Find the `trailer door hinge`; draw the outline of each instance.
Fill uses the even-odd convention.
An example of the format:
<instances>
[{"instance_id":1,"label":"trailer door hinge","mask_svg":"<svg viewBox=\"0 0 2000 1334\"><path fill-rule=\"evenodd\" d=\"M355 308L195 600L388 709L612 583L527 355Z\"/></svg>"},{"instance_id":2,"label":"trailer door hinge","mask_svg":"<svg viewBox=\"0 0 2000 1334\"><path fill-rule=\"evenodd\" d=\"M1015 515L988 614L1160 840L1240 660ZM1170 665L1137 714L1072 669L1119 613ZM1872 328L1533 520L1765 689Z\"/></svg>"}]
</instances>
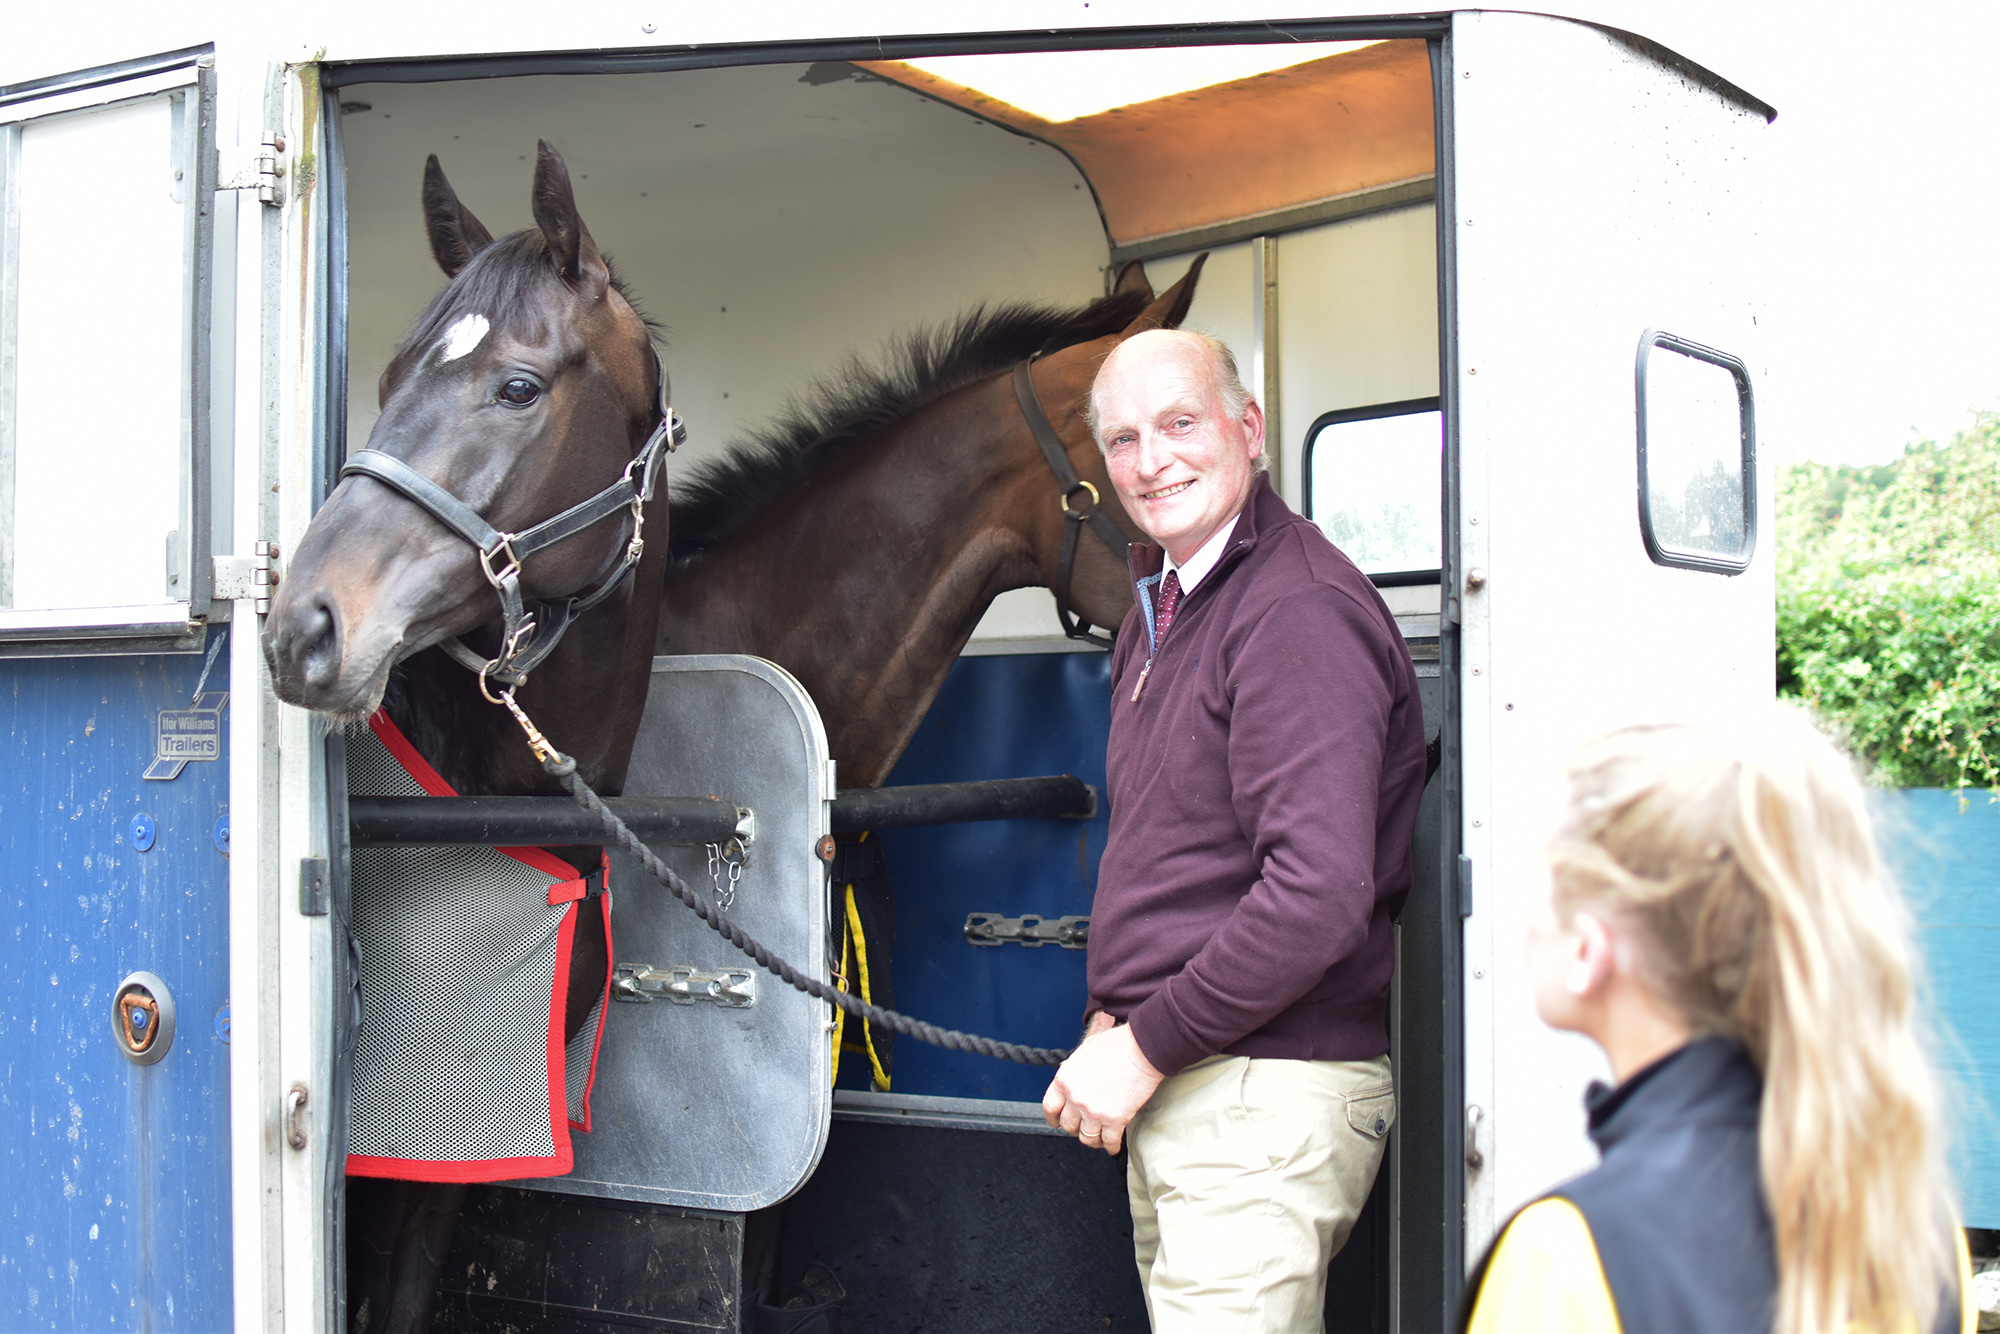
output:
<instances>
[{"instance_id":1,"label":"trailer door hinge","mask_svg":"<svg viewBox=\"0 0 2000 1334\"><path fill-rule=\"evenodd\" d=\"M284 174L285 139L280 132L267 132L260 144L253 147L218 147L217 190L255 190L260 201L268 205L281 205L280 182Z\"/></svg>"},{"instance_id":2,"label":"trailer door hinge","mask_svg":"<svg viewBox=\"0 0 2000 1334\"><path fill-rule=\"evenodd\" d=\"M276 544L266 540L258 540L255 545L255 555L216 556L213 562L212 596L217 600L231 601L253 599L255 614L266 615L270 608L270 596L278 581L277 563L279 554Z\"/></svg>"}]
</instances>

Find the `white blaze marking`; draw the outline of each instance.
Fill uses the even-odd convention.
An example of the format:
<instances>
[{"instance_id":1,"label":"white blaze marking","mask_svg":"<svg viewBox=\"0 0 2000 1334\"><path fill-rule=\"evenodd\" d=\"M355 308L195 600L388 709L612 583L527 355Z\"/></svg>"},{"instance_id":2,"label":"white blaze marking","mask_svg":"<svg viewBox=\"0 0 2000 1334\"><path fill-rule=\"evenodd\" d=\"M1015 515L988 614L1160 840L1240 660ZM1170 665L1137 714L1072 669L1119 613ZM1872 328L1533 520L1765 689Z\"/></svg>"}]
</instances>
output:
<instances>
[{"instance_id":1,"label":"white blaze marking","mask_svg":"<svg viewBox=\"0 0 2000 1334\"><path fill-rule=\"evenodd\" d=\"M441 347L441 360L447 362L458 359L474 350L483 340L490 328L488 320L482 315L471 313L463 316L448 329Z\"/></svg>"}]
</instances>

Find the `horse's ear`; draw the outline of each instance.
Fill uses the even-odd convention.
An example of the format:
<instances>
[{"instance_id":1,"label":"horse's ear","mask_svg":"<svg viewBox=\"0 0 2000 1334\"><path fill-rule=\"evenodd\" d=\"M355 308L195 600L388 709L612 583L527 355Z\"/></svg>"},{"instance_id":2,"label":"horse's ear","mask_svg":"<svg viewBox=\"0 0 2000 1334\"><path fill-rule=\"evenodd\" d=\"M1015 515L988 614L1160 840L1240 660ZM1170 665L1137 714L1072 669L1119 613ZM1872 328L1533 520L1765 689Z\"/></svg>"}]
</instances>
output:
<instances>
[{"instance_id":1,"label":"horse's ear","mask_svg":"<svg viewBox=\"0 0 2000 1334\"><path fill-rule=\"evenodd\" d=\"M1122 295L1135 292L1142 293L1150 300L1155 292L1146 273L1142 260L1134 259L1126 262L1118 271L1110 295Z\"/></svg>"},{"instance_id":2,"label":"horse's ear","mask_svg":"<svg viewBox=\"0 0 2000 1334\"><path fill-rule=\"evenodd\" d=\"M436 154L431 154L426 160L422 197L426 225L434 257L448 277L455 277L475 255L492 243L492 235L463 205L446 179Z\"/></svg>"},{"instance_id":3,"label":"horse's ear","mask_svg":"<svg viewBox=\"0 0 2000 1334\"><path fill-rule=\"evenodd\" d=\"M588 294L601 294L610 281L608 268L576 208L569 174L561 155L545 140L539 141L532 200L532 213L557 262L562 279Z\"/></svg>"},{"instance_id":4,"label":"horse's ear","mask_svg":"<svg viewBox=\"0 0 2000 1334\"><path fill-rule=\"evenodd\" d=\"M1190 310L1198 278L1209 252L1205 251L1196 256L1186 274L1151 303L1123 332L1126 337L1151 329L1177 329Z\"/></svg>"}]
</instances>

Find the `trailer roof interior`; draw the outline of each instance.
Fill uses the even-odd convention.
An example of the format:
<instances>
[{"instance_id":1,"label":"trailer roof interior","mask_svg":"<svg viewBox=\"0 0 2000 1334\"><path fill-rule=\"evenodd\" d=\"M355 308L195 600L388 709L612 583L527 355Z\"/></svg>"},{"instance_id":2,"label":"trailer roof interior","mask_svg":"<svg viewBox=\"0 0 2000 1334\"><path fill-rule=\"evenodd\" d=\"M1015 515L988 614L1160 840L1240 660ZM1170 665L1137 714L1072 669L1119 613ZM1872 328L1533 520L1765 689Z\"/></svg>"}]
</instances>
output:
<instances>
[{"instance_id":1,"label":"trailer roof interior","mask_svg":"<svg viewBox=\"0 0 2000 1334\"><path fill-rule=\"evenodd\" d=\"M1226 224L1429 176L1434 168L1434 121L1431 70L1425 41L1322 44L1343 50L1300 64L1062 120L1052 120L907 62L863 62L863 68L1062 149L1076 162L1095 190L1113 246ZM1084 52L1032 58L1044 60L1103 54Z\"/></svg>"}]
</instances>

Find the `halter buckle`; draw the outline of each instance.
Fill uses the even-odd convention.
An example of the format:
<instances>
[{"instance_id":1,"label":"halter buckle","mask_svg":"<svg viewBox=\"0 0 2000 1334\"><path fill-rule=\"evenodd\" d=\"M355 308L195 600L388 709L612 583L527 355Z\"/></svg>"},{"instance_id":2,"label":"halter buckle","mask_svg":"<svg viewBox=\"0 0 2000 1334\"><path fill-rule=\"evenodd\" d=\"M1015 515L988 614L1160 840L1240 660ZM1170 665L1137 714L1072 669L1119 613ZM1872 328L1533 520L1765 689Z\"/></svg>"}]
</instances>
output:
<instances>
[{"instance_id":1,"label":"halter buckle","mask_svg":"<svg viewBox=\"0 0 2000 1334\"><path fill-rule=\"evenodd\" d=\"M633 508L650 498L653 466L659 455L654 451L660 437L656 434L640 452L629 460L622 473L622 481L633 492ZM635 481L635 470L642 470Z\"/></svg>"},{"instance_id":2,"label":"halter buckle","mask_svg":"<svg viewBox=\"0 0 2000 1334\"><path fill-rule=\"evenodd\" d=\"M511 543L518 534L507 533L501 534L495 546L489 550L480 550L481 565L486 578L493 587L499 588L510 582L518 579L521 569L521 561L512 548ZM496 574L492 563L495 557L503 552L508 564Z\"/></svg>"},{"instance_id":3,"label":"halter buckle","mask_svg":"<svg viewBox=\"0 0 2000 1334\"><path fill-rule=\"evenodd\" d=\"M488 701L497 704L504 702L492 694L486 684L489 674L496 677L517 676L510 686L525 684L526 677L516 673L512 665L533 639L537 629L535 615L529 614L506 637L497 656L486 662L479 672L479 688Z\"/></svg>"}]
</instances>

